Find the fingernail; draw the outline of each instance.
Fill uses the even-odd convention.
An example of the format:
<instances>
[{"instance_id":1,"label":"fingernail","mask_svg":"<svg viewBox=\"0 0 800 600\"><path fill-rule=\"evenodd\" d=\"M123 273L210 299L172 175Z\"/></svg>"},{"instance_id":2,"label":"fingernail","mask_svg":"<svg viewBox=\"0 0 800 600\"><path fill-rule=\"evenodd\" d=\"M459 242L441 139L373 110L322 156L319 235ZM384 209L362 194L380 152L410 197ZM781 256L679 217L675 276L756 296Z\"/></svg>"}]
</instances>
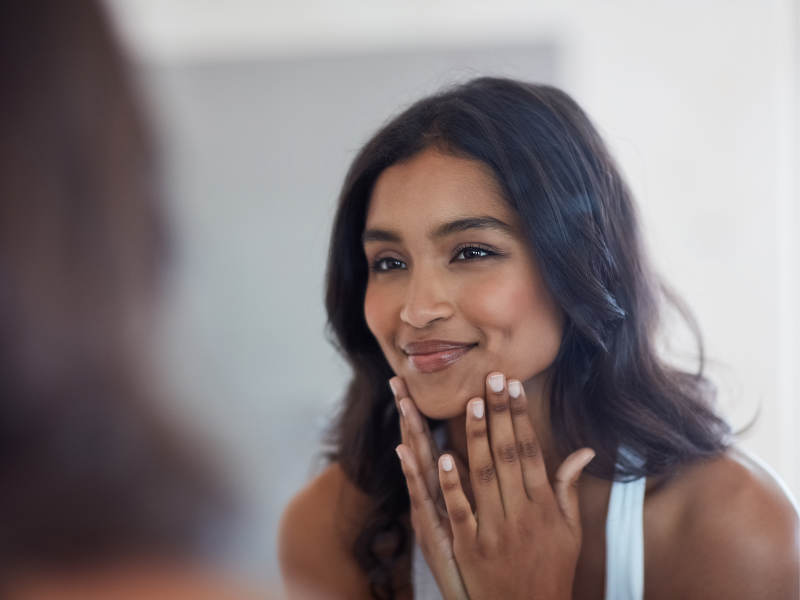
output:
<instances>
[{"instance_id":1,"label":"fingernail","mask_svg":"<svg viewBox=\"0 0 800 600\"><path fill-rule=\"evenodd\" d=\"M489 384L491 389L496 393L500 393L503 391L504 383L504 375L494 375L489 378Z\"/></svg>"},{"instance_id":2,"label":"fingernail","mask_svg":"<svg viewBox=\"0 0 800 600\"><path fill-rule=\"evenodd\" d=\"M405 411L403 406L403 402L404 401L400 400L398 401L398 405L400 409L401 414L405 417Z\"/></svg>"},{"instance_id":3,"label":"fingernail","mask_svg":"<svg viewBox=\"0 0 800 600\"><path fill-rule=\"evenodd\" d=\"M389 385L394 396L398 395L397 394L396 388L392 380L389 380Z\"/></svg>"},{"instance_id":4,"label":"fingernail","mask_svg":"<svg viewBox=\"0 0 800 600\"><path fill-rule=\"evenodd\" d=\"M399 449L399 445L396 449L396 452L398 456L402 463L402 455Z\"/></svg>"},{"instance_id":5,"label":"fingernail","mask_svg":"<svg viewBox=\"0 0 800 600\"><path fill-rule=\"evenodd\" d=\"M472 407L473 415L479 419L483 417L484 413L484 404L483 400L477 400L473 402Z\"/></svg>"},{"instance_id":6,"label":"fingernail","mask_svg":"<svg viewBox=\"0 0 800 600\"><path fill-rule=\"evenodd\" d=\"M451 471L453 467L453 463L452 459L448 456L444 456L442 459L442 467L444 471L449 472Z\"/></svg>"},{"instance_id":7,"label":"fingernail","mask_svg":"<svg viewBox=\"0 0 800 600\"><path fill-rule=\"evenodd\" d=\"M508 384L508 392L511 397L516 398L520 396L521 392L521 385L519 381L510 381Z\"/></svg>"}]
</instances>

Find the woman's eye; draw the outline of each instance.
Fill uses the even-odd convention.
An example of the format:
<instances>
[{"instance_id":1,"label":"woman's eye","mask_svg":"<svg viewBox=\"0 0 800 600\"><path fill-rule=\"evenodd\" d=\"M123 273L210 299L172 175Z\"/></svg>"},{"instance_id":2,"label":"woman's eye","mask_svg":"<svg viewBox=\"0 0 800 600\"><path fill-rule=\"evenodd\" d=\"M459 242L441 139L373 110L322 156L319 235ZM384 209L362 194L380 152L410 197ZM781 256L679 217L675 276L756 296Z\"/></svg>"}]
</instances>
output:
<instances>
[{"instance_id":1,"label":"woman's eye","mask_svg":"<svg viewBox=\"0 0 800 600\"><path fill-rule=\"evenodd\" d=\"M477 247L466 247L461 250L456 256L455 260L466 260L484 258L495 254L487 250Z\"/></svg>"},{"instance_id":2,"label":"woman's eye","mask_svg":"<svg viewBox=\"0 0 800 600\"><path fill-rule=\"evenodd\" d=\"M376 260L373 264L373 269L376 271L386 271L406 268L406 264L404 262L392 257L387 257Z\"/></svg>"}]
</instances>

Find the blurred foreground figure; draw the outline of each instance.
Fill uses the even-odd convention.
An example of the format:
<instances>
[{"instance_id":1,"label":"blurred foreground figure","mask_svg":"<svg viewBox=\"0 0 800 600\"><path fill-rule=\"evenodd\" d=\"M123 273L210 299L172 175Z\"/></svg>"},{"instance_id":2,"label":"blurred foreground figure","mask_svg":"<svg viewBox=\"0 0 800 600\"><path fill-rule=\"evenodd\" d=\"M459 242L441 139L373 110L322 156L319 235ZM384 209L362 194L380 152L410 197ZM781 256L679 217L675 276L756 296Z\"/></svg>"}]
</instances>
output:
<instances>
[{"instance_id":1,"label":"blurred foreground figure","mask_svg":"<svg viewBox=\"0 0 800 600\"><path fill-rule=\"evenodd\" d=\"M0 596L13 599L252 598L202 567L199 557L210 545L209 534L225 503L214 479L189 446L159 421L138 358L146 348L150 307L165 246L149 149L129 82L127 68L100 7L91 0L1 0L0 5Z\"/></svg>"}]
</instances>

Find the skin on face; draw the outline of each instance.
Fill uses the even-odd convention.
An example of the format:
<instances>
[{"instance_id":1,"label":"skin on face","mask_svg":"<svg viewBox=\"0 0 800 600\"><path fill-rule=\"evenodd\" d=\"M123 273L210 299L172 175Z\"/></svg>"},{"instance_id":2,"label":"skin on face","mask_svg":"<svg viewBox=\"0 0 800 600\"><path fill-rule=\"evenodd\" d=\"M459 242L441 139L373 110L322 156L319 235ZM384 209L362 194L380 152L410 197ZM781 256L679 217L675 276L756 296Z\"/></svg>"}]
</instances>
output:
<instances>
[{"instance_id":1,"label":"skin on face","mask_svg":"<svg viewBox=\"0 0 800 600\"><path fill-rule=\"evenodd\" d=\"M463 414L470 398L484 396L486 374L495 371L524 382L526 389L541 389L560 347L564 318L545 284L514 210L506 203L490 170L478 161L444 155L429 148L408 161L386 169L376 181L368 211L363 244L370 269L364 307L366 320L395 373L405 379L410 393L423 415L446 420ZM452 343L453 348L438 348L435 341Z\"/></svg>"}]
</instances>

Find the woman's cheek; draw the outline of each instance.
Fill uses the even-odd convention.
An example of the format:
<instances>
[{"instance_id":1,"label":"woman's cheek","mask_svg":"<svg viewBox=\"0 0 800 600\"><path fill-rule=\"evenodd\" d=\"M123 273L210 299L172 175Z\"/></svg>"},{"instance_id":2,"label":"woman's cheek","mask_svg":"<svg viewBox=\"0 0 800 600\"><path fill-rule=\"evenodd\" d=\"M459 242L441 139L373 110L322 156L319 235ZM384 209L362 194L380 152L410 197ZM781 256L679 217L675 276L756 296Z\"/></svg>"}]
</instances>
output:
<instances>
[{"instance_id":1,"label":"woman's cheek","mask_svg":"<svg viewBox=\"0 0 800 600\"><path fill-rule=\"evenodd\" d=\"M552 298L547 289L541 290L535 289L528 293L527 303L535 308L523 312L519 317L513 333L512 344L515 349L514 354L516 361L515 367L520 373L519 378L523 380L529 379L549 369L555 360L560 349L563 335L564 318L561 310Z\"/></svg>"},{"instance_id":2,"label":"woman's cheek","mask_svg":"<svg viewBox=\"0 0 800 600\"><path fill-rule=\"evenodd\" d=\"M377 337L376 327L378 326L380 317L379 310L379 304L376 300L376 294L372 285L368 285L366 290L364 302L364 311L365 319L370 330Z\"/></svg>"},{"instance_id":3,"label":"woman's cheek","mask_svg":"<svg viewBox=\"0 0 800 600\"><path fill-rule=\"evenodd\" d=\"M508 340L516 329L537 310L532 289L525 285L525 277L515 276L513 272L508 274L500 272L494 277L484 279L470 286L468 290L464 290L462 296L463 300L462 305L465 315L470 322L494 338L491 342L495 344L501 341L498 337Z\"/></svg>"},{"instance_id":4,"label":"woman's cheek","mask_svg":"<svg viewBox=\"0 0 800 600\"><path fill-rule=\"evenodd\" d=\"M395 335L395 329L400 309L393 306L392 295L385 292L380 286L368 285L365 296L364 305L364 314L368 327L379 343L392 367L397 368L393 363L392 341Z\"/></svg>"},{"instance_id":5,"label":"woman's cheek","mask_svg":"<svg viewBox=\"0 0 800 600\"><path fill-rule=\"evenodd\" d=\"M474 286L464 295L467 300L462 306L466 317L483 333L491 364L486 365L489 370L500 370L509 376L525 380L536 375L551 365L559 351L563 329L563 315L542 282L526 273L507 273Z\"/></svg>"}]
</instances>

